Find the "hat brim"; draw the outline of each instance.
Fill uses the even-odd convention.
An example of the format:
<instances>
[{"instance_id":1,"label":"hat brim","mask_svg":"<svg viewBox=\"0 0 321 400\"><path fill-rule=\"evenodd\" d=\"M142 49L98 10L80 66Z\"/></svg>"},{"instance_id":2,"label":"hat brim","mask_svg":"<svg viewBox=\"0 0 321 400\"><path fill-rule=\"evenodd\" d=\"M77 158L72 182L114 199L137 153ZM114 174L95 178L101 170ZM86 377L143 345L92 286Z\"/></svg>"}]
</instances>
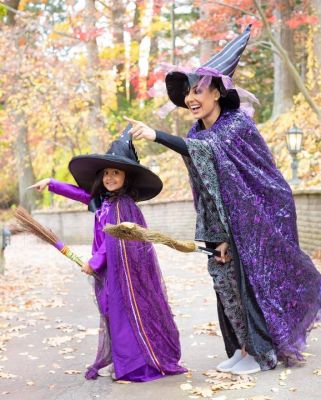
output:
<instances>
[{"instance_id":1,"label":"hat brim","mask_svg":"<svg viewBox=\"0 0 321 400\"><path fill-rule=\"evenodd\" d=\"M92 154L90 155L82 155L72 158L69 164L69 169L71 173L78 185L89 193L91 193L92 187L97 176L98 172L106 168L116 168L125 172L130 178L130 185L138 191L137 201L149 200L158 195L161 191L163 187L163 183L159 177L147 168L137 163L130 159L110 154L101 155L97 154Z\"/></svg>"},{"instance_id":2,"label":"hat brim","mask_svg":"<svg viewBox=\"0 0 321 400\"><path fill-rule=\"evenodd\" d=\"M184 108L188 108L185 103L186 88L189 83L188 75L178 71L174 71L167 74L165 78L165 82L169 98L176 106ZM221 96L224 91L224 97L222 96L222 100L224 98L224 105L228 105L231 109L239 107L240 100L238 95L236 91L232 89L233 90L220 90ZM223 83L221 83L222 87L224 89Z\"/></svg>"}]
</instances>

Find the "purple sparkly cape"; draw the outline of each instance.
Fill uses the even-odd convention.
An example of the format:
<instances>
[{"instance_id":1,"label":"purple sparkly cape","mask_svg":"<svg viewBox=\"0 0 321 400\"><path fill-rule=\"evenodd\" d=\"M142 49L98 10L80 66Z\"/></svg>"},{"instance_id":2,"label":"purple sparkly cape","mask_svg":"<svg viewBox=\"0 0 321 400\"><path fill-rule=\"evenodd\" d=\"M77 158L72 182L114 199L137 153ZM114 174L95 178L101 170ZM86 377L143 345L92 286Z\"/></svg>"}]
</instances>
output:
<instances>
[{"instance_id":1,"label":"purple sparkly cape","mask_svg":"<svg viewBox=\"0 0 321 400\"><path fill-rule=\"evenodd\" d=\"M271 153L256 127L252 119L240 110L226 111L222 112L219 118L209 130L202 130L199 121L195 123L188 134L187 141L195 139L202 140L211 150L212 158L218 177L220 190L229 225L241 263L258 305L262 312L270 335L280 360L288 361L302 358L302 353L306 340L307 331L320 314L321 302L321 276L310 259L299 247L296 223L295 205L290 188L275 165Z\"/></svg>"}]
</instances>

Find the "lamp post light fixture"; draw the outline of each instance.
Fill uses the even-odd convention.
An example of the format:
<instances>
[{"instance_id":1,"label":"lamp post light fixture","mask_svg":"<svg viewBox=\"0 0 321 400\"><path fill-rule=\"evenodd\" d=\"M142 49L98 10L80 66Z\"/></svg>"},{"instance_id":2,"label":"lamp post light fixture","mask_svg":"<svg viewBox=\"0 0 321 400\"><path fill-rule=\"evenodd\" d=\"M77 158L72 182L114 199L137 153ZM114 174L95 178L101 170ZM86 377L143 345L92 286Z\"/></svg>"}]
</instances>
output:
<instances>
[{"instance_id":1,"label":"lamp post light fixture","mask_svg":"<svg viewBox=\"0 0 321 400\"><path fill-rule=\"evenodd\" d=\"M301 150L302 139L303 133L301 129L294 125L293 127L289 129L286 133L286 141L288 150L292 158L291 169L292 167L292 179L288 182L294 185L296 185L300 184L301 180L299 179L297 174L298 170L298 160L297 155Z\"/></svg>"}]
</instances>

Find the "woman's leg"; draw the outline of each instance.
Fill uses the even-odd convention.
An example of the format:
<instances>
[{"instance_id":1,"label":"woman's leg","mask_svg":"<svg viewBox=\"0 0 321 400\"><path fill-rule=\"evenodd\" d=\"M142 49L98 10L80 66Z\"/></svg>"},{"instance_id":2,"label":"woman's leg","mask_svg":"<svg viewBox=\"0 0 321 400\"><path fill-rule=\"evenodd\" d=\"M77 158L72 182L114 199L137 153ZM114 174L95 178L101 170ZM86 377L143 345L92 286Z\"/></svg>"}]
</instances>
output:
<instances>
[{"instance_id":1,"label":"woman's leg","mask_svg":"<svg viewBox=\"0 0 321 400\"><path fill-rule=\"evenodd\" d=\"M228 319L238 340L240 350L244 346L247 334L246 322L242 305L238 289L236 277L233 262L233 260L228 263L220 264L213 258L209 258L208 268L209 272L213 279L214 288L221 301L224 311L224 313Z\"/></svg>"}]
</instances>

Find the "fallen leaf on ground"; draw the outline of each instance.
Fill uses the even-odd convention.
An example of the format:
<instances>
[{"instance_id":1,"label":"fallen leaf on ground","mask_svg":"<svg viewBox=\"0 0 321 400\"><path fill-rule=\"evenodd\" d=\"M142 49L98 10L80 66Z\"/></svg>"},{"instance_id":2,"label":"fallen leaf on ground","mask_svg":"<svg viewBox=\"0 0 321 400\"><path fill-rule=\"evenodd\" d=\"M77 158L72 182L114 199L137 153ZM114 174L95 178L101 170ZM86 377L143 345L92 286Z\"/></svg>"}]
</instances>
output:
<instances>
[{"instance_id":1,"label":"fallen leaf on ground","mask_svg":"<svg viewBox=\"0 0 321 400\"><path fill-rule=\"evenodd\" d=\"M235 375L228 373L222 373L215 370L209 370L203 374L208 377L205 382L212 384L211 389L214 392L221 390L235 390L242 389L251 388L256 386L256 379L249 375Z\"/></svg>"},{"instance_id":2,"label":"fallen leaf on ground","mask_svg":"<svg viewBox=\"0 0 321 400\"><path fill-rule=\"evenodd\" d=\"M194 387L189 383L184 383L180 385L181 390L185 391L188 390L190 390Z\"/></svg>"},{"instance_id":3,"label":"fallen leaf on ground","mask_svg":"<svg viewBox=\"0 0 321 400\"><path fill-rule=\"evenodd\" d=\"M316 355L306 352L302 352L302 355L307 358L308 357L314 356Z\"/></svg>"},{"instance_id":4,"label":"fallen leaf on ground","mask_svg":"<svg viewBox=\"0 0 321 400\"><path fill-rule=\"evenodd\" d=\"M56 347L61 345L62 344L68 342L72 340L72 337L70 336L56 336L58 337L54 337L46 338L41 342L48 345L52 347Z\"/></svg>"},{"instance_id":5,"label":"fallen leaf on ground","mask_svg":"<svg viewBox=\"0 0 321 400\"><path fill-rule=\"evenodd\" d=\"M75 375L80 374L83 372L79 370L67 370L63 373L70 375Z\"/></svg>"},{"instance_id":6,"label":"fallen leaf on ground","mask_svg":"<svg viewBox=\"0 0 321 400\"><path fill-rule=\"evenodd\" d=\"M195 325L193 326L194 332L197 335L201 335L203 334L211 336L220 336L220 332L217 323L213 321L207 323L199 325Z\"/></svg>"},{"instance_id":7,"label":"fallen leaf on ground","mask_svg":"<svg viewBox=\"0 0 321 400\"><path fill-rule=\"evenodd\" d=\"M62 355L74 352L76 351L75 349L68 347L66 348L62 348L64 349L59 350L59 354L63 354Z\"/></svg>"},{"instance_id":8,"label":"fallen leaf on ground","mask_svg":"<svg viewBox=\"0 0 321 400\"><path fill-rule=\"evenodd\" d=\"M5 379L12 379L17 377L16 375L8 373L2 372L0 372L0 378Z\"/></svg>"}]
</instances>

